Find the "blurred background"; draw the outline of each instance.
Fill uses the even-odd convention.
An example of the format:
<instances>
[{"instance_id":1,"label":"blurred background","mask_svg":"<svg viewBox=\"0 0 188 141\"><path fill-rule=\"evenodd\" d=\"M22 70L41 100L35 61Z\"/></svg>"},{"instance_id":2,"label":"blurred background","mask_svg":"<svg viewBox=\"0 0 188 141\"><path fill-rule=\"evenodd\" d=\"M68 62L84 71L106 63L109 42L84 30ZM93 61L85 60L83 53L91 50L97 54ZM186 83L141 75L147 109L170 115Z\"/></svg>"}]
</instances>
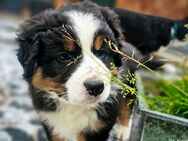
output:
<instances>
[{"instance_id":1,"label":"blurred background","mask_svg":"<svg viewBox=\"0 0 188 141\"><path fill-rule=\"evenodd\" d=\"M57 8L63 5L69 4L73 2L77 2L80 0L0 0L0 141L45 141L46 138L39 121L37 115L33 109L31 101L28 95L28 89L27 85L22 78L23 71L20 65L17 60L16 54L16 50L18 46L15 40L17 30L19 26L23 21L40 12L48 8ZM188 17L188 0L92 0L102 6L117 7L131 10L139 12L153 15L166 17L174 19L179 19L183 18ZM188 53L188 46L184 43L183 45L177 44L170 45L174 47L175 52L177 51L176 48L178 45L179 54L182 52L184 53L183 59L185 59ZM182 56L175 53L168 55L170 60L175 58L181 62ZM179 49L179 46L183 46L185 49Z\"/></svg>"},{"instance_id":2,"label":"blurred background","mask_svg":"<svg viewBox=\"0 0 188 141\"><path fill-rule=\"evenodd\" d=\"M158 16L162 16L175 19L180 18L187 17L188 15L188 0L151 0L153 1L147 0L92 0L102 6L116 7L126 9L128 9L140 12L154 15ZM17 1L9 0L1 0L0 5L0 11L2 12L6 12L19 16L23 18L27 18L27 16L33 15L42 11L45 9L50 8L57 8L62 5L80 1L83 1L81 0L15 0Z\"/></svg>"}]
</instances>

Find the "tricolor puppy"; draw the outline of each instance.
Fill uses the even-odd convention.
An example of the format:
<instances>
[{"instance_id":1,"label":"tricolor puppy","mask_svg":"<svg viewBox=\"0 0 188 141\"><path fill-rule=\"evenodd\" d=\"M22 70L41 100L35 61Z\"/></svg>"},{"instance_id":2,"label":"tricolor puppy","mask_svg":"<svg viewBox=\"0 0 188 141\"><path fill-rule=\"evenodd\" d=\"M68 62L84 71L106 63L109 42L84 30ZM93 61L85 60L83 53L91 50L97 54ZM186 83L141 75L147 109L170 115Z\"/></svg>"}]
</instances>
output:
<instances>
[{"instance_id":1,"label":"tricolor puppy","mask_svg":"<svg viewBox=\"0 0 188 141\"><path fill-rule=\"evenodd\" d=\"M117 15L112 9L104 8L90 2L86 1L84 2L65 6L57 10L48 10L40 14L33 17L22 25L18 40L20 47L18 51L18 57L24 69L24 78L29 84L34 107L38 113L47 133L49 141L65 141L69 140L88 141L105 141L110 136L123 140L128 139L129 135L128 121L130 112L129 107L124 103L128 99L123 99L115 84L111 83L112 75L110 69L112 64L119 68L124 68L124 72L130 69L133 73L138 65L130 61L126 62L122 62L122 56L112 50L112 44L128 54L132 56L132 49L137 50L125 42L126 29L122 29L121 14L117 10ZM134 57L144 62L149 58L144 56L139 51L135 51ZM133 23L139 25L140 27L140 23ZM158 24L155 27L160 28Z\"/></svg>"}]
</instances>

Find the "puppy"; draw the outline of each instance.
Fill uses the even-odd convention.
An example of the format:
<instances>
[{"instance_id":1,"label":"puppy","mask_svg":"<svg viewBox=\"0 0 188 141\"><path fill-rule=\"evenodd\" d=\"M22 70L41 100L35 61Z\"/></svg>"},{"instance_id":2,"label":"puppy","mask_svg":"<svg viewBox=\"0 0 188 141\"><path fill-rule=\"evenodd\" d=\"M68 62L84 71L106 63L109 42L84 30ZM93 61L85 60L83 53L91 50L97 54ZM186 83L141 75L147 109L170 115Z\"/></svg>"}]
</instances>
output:
<instances>
[{"instance_id":1,"label":"puppy","mask_svg":"<svg viewBox=\"0 0 188 141\"><path fill-rule=\"evenodd\" d=\"M109 136L123 140L128 139L129 135L129 129L130 107L126 104L130 97L124 99L116 83L110 81L115 77L111 75L111 66L112 64L120 70L118 77L125 83L127 83L122 76L129 71L132 73L137 69L138 64L130 60L125 61L121 55L114 51L115 47L133 58L144 62L148 60L149 56L144 55L133 46L125 42L126 29L120 19L124 17L119 12L115 13L113 9L104 8L87 1L83 2L65 6L57 10L48 10L31 18L22 25L18 40L20 47L18 51L18 58L24 70L24 77L30 87L30 93L34 107L38 113L46 131L49 141L65 141L69 140L88 141L105 141ZM156 28L160 28L160 24L156 24ZM149 47L143 50L150 50ZM151 31L146 31L146 34ZM135 55L133 56L133 49Z\"/></svg>"},{"instance_id":2,"label":"puppy","mask_svg":"<svg viewBox=\"0 0 188 141\"><path fill-rule=\"evenodd\" d=\"M126 38L126 41L132 44L133 45L144 54L147 54L157 50L161 46L167 46L171 40L175 40L174 39L182 41L185 39L185 35L188 34L188 29L184 27L188 22L188 18L186 18L182 20L173 20L161 17L159 17L148 15L138 13L127 10L117 9L112 9L119 15L120 23L120 24L123 29L123 33Z\"/></svg>"}]
</instances>

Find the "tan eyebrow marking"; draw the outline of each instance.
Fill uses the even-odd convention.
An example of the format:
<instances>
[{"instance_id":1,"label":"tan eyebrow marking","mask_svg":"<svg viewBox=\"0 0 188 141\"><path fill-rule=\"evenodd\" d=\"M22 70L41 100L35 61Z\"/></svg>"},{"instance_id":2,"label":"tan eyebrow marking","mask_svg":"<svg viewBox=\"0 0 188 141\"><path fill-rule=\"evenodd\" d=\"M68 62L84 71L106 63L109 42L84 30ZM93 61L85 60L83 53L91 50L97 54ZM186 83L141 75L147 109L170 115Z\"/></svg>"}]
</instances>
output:
<instances>
[{"instance_id":1,"label":"tan eyebrow marking","mask_svg":"<svg viewBox=\"0 0 188 141\"><path fill-rule=\"evenodd\" d=\"M103 36L97 36L94 42L94 49L96 50L100 50L104 41L104 40Z\"/></svg>"},{"instance_id":2,"label":"tan eyebrow marking","mask_svg":"<svg viewBox=\"0 0 188 141\"><path fill-rule=\"evenodd\" d=\"M66 51L74 51L76 49L74 40L69 39L67 38L63 38L63 42L64 48Z\"/></svg>"}]
</instances>

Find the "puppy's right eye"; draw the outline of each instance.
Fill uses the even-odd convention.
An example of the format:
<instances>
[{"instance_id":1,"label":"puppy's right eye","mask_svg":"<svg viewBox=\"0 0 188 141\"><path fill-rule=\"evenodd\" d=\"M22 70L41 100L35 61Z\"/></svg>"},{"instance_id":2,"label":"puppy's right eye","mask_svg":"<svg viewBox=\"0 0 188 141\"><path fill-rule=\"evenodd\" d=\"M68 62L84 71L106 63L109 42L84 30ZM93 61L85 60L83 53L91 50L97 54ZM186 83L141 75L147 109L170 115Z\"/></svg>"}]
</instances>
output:
<instances>
[{"instance_id":1,"label":"puppy's right eye","mask_svg":"<svg viewBox=\"0 0 188 141\"><path fill-rule=\"evenodd\" d=\"M68 53L65 53L65 52L61 54L57 57L57 61L60 62L70 61L73 57Z\"/></svg>"}]
</instances>

